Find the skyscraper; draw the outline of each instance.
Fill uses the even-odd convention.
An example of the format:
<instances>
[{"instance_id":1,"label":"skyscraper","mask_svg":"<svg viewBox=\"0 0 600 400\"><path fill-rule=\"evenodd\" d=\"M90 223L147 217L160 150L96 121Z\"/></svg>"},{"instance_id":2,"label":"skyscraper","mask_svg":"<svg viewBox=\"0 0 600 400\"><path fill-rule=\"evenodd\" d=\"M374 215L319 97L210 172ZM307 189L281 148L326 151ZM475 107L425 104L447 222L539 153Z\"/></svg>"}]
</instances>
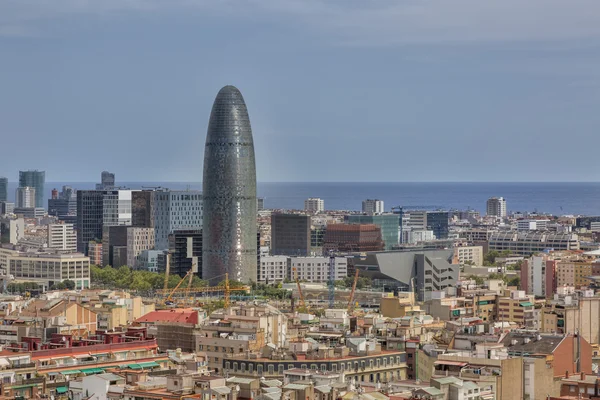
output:
<instances>
[{"instance_id":1,"label":"skyscraper","mask_svg":"<svg viewBox=\"0 0 600 400\"><path fill-rule=\"evenodd\" d=\"M20 187L16 189L15 199L16 207L19 208L35 208L36 196L36 192L35 188L31 187Z\"/></svg>"},{"instance_id":2,"label":"skyscraper","mask_svg":"<svg viewBox=\"0 0 600 400\"><path fill-rule=\"evenodd\" d=\"M211 112L206 141L204 158L203 191L204 214L203 223L203 260L202 264L203 278L215 282L224 279L224 274L229 273L229 279L247 282L257 279L257 229L256 216L257 212L255 159L251 127L247 109L242 95L238 89L233 86L225 86L218 93Z\"/></svg>"},{"instance_id":3,"label":"skyscraper","mask_svg":"<svg viewBox=\"0 0 600 400\"><path fill-rule=\"evenodd\" d=\"M35 203L32 207L44 208L45 187L45 171L30 170L28 171L19 171L19 187L30 187L35 188Z\"/></svg>"},{"instance_id":4,"label":"skyscraper","mask_svg":"<svg viewBox=\"0 0 600 400\"><path fill-rule=\"evenodd\" d=\"M8 201L7 197L8 185L8 179L5 177L0 177L0 202L4 202Z\"/></svg>"},{"instance_id":5,"label":"skyscraper","mask_svg":"<svg viewBox=\"0 0 600 400\"><path fill-rule=\"evenodd\" d=\"M96 184L96 190L110 190L114 189L115 185L115 174L107 171L103 171L101 174L101 182L100 184Z\"/></svg>"},{"instance_id":6,"label":"skyscraper","mask_svg":"<svg viewBox=\"0 0 600 400\"><path fill-rule=\"evenodd\" d=\"M486 207L486 216L494 216L498 218L505 218L507 214L506 201L503 197L492 197L487 200Z\"/></svg>"}]
</instances>

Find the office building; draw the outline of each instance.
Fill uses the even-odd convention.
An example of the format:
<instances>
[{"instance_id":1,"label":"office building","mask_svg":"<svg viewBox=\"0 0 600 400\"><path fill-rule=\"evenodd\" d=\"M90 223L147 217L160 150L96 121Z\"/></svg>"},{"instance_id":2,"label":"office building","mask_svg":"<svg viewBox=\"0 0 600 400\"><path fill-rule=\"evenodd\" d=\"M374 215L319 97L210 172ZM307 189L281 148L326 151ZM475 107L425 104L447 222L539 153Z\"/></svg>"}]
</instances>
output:
<instances>
[{"instance_id":1,"label":"office building","mask_svg":"<svg viewBox=\"0 0 600 400\"><path fill-rule=\"evenodd\" d=\"M382 238L381 228L374 224L328 224L326 232L323 241L323 248L324 252L330 251L347 253L373 251L380 251L384 249L385 244Z\"/></svg>"},{"instance_id":2,"label":"office building","mask_svg":"<svg viewBox=\"0 0 600 400\"><path fill-rule=\"evenodd\" d=\"M188 190L180 191L161 190L153 192L153 212L154 216L153 221L156 234L156 249L161 250L166 250L169 246L168 238L171 233L178 230L195 230L202 229L203 213L203 201L201 192Z\"/></svg>"},{"instance_id":3,"label":"office building","mask_svg":"<svg viewBox=\"0 0 600 400\"><path fill-rule=\"evenodd\" d=\"M77 200L76 191L72 188L68 186L63 186L62 190L59 194L56 189L53 189L51 198L48 201L48 215L55 216L62 220L72 217L73 220L77 213Z\"/></svg>"},{"instance_id":4,"label":"office building","mask_svg":"<svg viewBox=\"0 0 600 400\"><path fill-rule=\"evenodd\" d=\"M295 214L271 214L271 255L308 256L311 250L311 218L309 215Z\"/></svg>"},{"instance_id":5,"label":"office building","mask_svg":"<svg viewBox=\"0 0 600 400\"><path fill-rule=\"evenodd\" d=\"M59 250L65 252L73 253L77 251L77 239L73 224L48 224L48 248Z\"/></svg>"},{"instance_id":6,"label":"office building","mask_svg":"<svg viewBox=\"0 0 600 400\"><path fill-rule=\"evenodd\" d=\"M0 243L5 244L11 244L16 245L19 241L25 237L25 224L23 218L18 218L0 217Z\"/></svg>"},{"instance_id":7,"label":"office building","mask_svg":"<svg viewBox=\"0 0 600 400\"><path fill-rule=\"evenodd\" d=\"M154 228L154 200L155 198L154 191L146 190L132 191L132 226L144 228Z\"/></svg>"},{"instance_id":8,"label":"office building","mask_svg":"<svg viewBox=\"0 0 600 400\"><path fill-rule=\"evenodd\" d=\"M384 213L384 202L383 200L375 199L367 199L362 202L362 212L367 214L370 215L375 215Z\"/></svg>"},{"instance_id":9,"label":"office building","mask_svg":"<svg viewBox=\"0 0 600 400\"><path fill-rule=\"evenodd\" d=\"M486 207L486 215L495 217L500 218L506 218L507 214L506 200L502 197L496 198L498 197L492 197L487 200Z\"/></svg>"},{"instance_id":10,"label":"office building","mask_svg":"<svg viewBox=\"0 0 600 400\"><path fill-rule=\"evenodd\" d=\"M45 171L30 170L28 171L19 171L19 187L31 187L35 189L35 204L30 207L34 207L43 208L45 204Z\"/></svg>"},{"instance_id":11,"label":"office building","mask_svg":"<svg viewBox=\"0 0 600 400\"><path fill-rule=\"evenodd\" d=\"M123 265L127 265L128 262L126 254L127 248L127 230L130 226L103 226L102 230L103 232L101 236L102 240L102 266L108 266L119 267Z\"/></svg>"},{"instance_id":12,"label":"office building","mask_svg":"<svg viewBox=\"0 0 600 400\"><path fill-rule=\"evenodd\" d=\"M304 201L304 210L308 212L315 213L323 212L325 209L324 204L324 200L319 198L309 198Z\"/></svg>"},{"instance_id":13,"label":"office building","mask_svg":"<svg viewBox=\"0 0 600 400\"><path fill-rule=\"evenodd\" d=\"M213 105L209 122L204 157L203 186L204 208L206 217L203 221L203 278L215 283L227 272L230 279L246 282L257 279L257 231L256 168L252 132L247 109L242 95L238 89L232 86L225 86L219 91Z\"/></svg>"},{"instance_id":14,"label":"office building","mask_svg":"<svg viewBox=\"0 0 600 400\"><path fill-rule=\"evenodd\" d=\"M284 255L274 255L268 256L261 257L260 264L258 270L258 282L267 283L282 282L288 278L288 269L289 271L288 263L289 257Z\"/></svg>"},{"instance_id":15,"label":"office building","mask_svg":"<svg viewBox=\"0 0 600 400\"><path fill-rule=\"evenodd\" d=\"M428 211L426 214L426 228L432 231L436 239L443 240L448 238L449 226L449 216L447 211Z\"/></svg>"},{"instance_id":16,"label":"office building","mask_svg":"<svg viewBox=\"0 0 600 400\"><path fill-rule=\"evenodd\" d=\"M0 215L14 214L15 203L7 202L0 202Z\"/></svg>"},{"instance_id":17,"label":"office building","mask_svg":"<svg viewBox=\"0 0 600 400\"><path fill-rule=\"evenodd\" d=\"M257 197L257 211L261 211L264 210L264 198Z\"/></svg>"},{"instance_id":18,"label":"office building","mask_svg":"<svg viewBox=\"0 0 600 400\"><path fill-rule=\"evenodd\" d=\"M548 220L536 220L527 219L523 220L517 220L517 231L547 231L547 226Z\"/></svg>"},{"instance_id":19,"label":"office building","mask_svg":"<svg viewBox=\"0 0 600 400\"><path fill-rule=\"evenodd\" d=\"M385 250L390 250L399 243L399 214L382 214L380 215L349 215L345 216L345 222L351 224L373 224L380 227L383 240L385 244Z\"/></svg>"},{"instance_id":20,"label":"office building","mask_svg":"<svg viewBox=\"0 0 600 400\"><path fill-rule=\"evenodd\" d=\"M412 291L421 302L430 299L432 292L442 291L448 288L455 287L459 276L460 265L452 263L453 250L419 250L376 252L368 253L365 259L354 260L355 268L359 269L361 276L369 276L373 281L373 285L388 290Z\"/></svg>"},{"instance_id":21,"label":"office building","mask_svg":"<svg viewBox=\"0 0 600 400\"><path fill-rule=\"evenodd\" d=\"M35 188L31 187L20 187L16 189L15 200L15 208L36 208L36 192Z\"/></svg>"},{"instance_id":22,"label":"office building","mask_svg":"<svg viewBox=\"0 0 600 400\"><path fill-rule=\"evenodd\" d=\"M79 190L77 193L77 235L78 251L88 255L88 246L90 241L98 241L103 240L103 228L111 226L130 226L132 222L132 190ZM103 249L105 252L109 249Z\"/></svg>"},{"instance_id":23,"label":"office building","mask_svg":"<svg viewBox=\"0 0 600 400\"><path fill-rule=\"evenodd\" d=\"M510 251L512 255L529 256L549 249L560 250L579 250L580 246L579 237L575 234L531 231L523 232L507 231L509 232L496 232L491 235L488 243L490 251Z\"/></svg>"},{"instance_id":24,"label":"office building","mask_svg":"<svg viewBox=\"0 0 600 400\"><path fill-rule=\"evenodd\" d=\"M115 187L115 174L107 171L103 171L101 174L101 182L100 184L96 184L96 190L113 190Z\"/></svg>"},{"instance_id":25,"label":"office building","mask_svg":"<svg viewBox=\"0 0 600 400\"><path fill-rule=\"evenodd\" d=\"M151 272L159 272L159 256L165 251L157 250L145 250L140 253L137 259L139 264L139 269L145 270Z\"/></svg>"},{"instance_id":26,"label":"office building","mask_svg":"<svg viewBox=\"0 0 600 400\"><path fill-rule=\"evenodd\" d=\"M520 286L527 294L531 294L537 297L552 298L557 288L556 272L557 261L549 259L546 255L536 255L522 261L520 272Z\"/></svg>"},{"instance_id":27,"label":"office building","mask_svg":"<svg viewBox=\"0 0 600 400\"><path fill-rule=\"evenodd\" d=\"M44 208L30 207L15 207L13 211L14 214L20 217L28 219L32 219L44 217L46 213Z\"/></svg>"},{"instance_id":28,"label":"office building","mask_svg":"<svg viewBox=\"0 0 600 400\"><path fill-rule=\"evenodd\" d=\"M8 179L5 177L0 177L0 202L7 202L8 200Z\"/></svg>"},{"instance_id":29,"label":"office building","mask_svg":"<svg viewBox=\"0 0 600 400\"><path fill-rule=\"evenodd\" d=\"M0 270L4 270L16 280L22 281L35 282L43 286L45 290L60 282L67 280L75 281L76 289L90 288L90 258L79 253L61 254L38 252L26 252L4 248L0 248Z\"/></svg>"},{"instance_id":30,"label":"office building","mask_svg":"<svg viewBox=\"0 0 600 400\"><path fill-rule=\"evenodd\" d=\"M330 257L289 257L288 265L289 265L287 278L291 280L296 278L297 275L298 280L316 283L328 282L330 278ZM346 257L335 257L335 264L333 280L340 280L346 278L348 275L348 263Z\"/></svg>"},{"instance_id":31,"label":"office building","mask_svg":"<svg viewBox=\"0 0 600 400\"><path fill-rule=\"evenodd\" d=\"M202 279L202 253L203 247L202 229L191 229L189 230L176 230L169 235L169 244L168 248L171 255L170 268L170 273L183 276L191 269Z\"/></svg>"},{"instance_id":32,"label":"office building","mask_svg":"<svg viewBox=\"0 0 600 400\"><path fill-rule=\"evenodd\" d=\"M127 227L127 265L131 268L140 268L142 264L139 259L140 254L144 251L154 249L155 245L155 232L153 228L139 227Z\"/></svg>"}]
</instances>

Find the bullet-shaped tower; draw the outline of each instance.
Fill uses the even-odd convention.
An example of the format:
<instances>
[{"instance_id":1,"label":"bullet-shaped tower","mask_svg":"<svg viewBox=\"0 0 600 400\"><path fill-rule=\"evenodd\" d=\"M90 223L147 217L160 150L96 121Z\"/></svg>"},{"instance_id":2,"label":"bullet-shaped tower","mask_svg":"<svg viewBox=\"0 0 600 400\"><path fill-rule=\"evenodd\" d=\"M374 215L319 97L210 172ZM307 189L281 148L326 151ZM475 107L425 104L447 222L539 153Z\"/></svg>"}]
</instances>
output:
<instances>
[{"instance_id":1,"label":"bullet-shaped tower","mask_svg":"<svg viewBox=\"0 0 600 400\"><path fill-rule=\"evenodd\" d=\"M235 86L225 86L220 90L215 99L210 117L205 146L203 182L203 242L202 269L203 279L209 280L213 284L225 279L224 274L229 272L229 279L247 282L257 280L257 228L256 171L252 132L246 104L240 91Z\"/></svg>"}]
</instances>

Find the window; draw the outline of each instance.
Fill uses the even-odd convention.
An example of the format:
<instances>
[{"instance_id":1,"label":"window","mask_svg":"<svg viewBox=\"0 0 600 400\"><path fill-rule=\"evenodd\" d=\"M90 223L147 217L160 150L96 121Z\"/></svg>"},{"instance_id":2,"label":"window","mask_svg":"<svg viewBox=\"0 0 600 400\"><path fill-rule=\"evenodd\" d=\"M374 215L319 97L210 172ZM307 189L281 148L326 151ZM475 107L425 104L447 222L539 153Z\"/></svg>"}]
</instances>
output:
<instances>
[{"instance_id":1,"label":"window","mask_svg":"<svg viewBox=\"0 0 600 400\"><path fill-rule=\"evenodd\" d=\"M318 368L316 364L311 364L311 370L316 371L318 370Z\"/></svg>"},{"instance_id":2,"label":"window","mask_svg":"<svg viewBox=\"0 0 600 400\"><path fill-rule=\"evenodd\" d=\"M258 375L262 375L263 373L263 365L258 365L257 367L257 371Z\"/></svg>"},{"instance_id":3,"label":"window","mask_svg":"<svg viewBox=\"0 0 600 400\"><path fill-rule=\"evenodd\" d=\"M283 364L279 364L278 367L278 374L282 375L284 371L285 367Z\"/></svg>"},{"instance_id":4,"label":"window","mask_svg":"<svg viewBox=\"0 0 600 400\"><path fill-rule=\"evenodd\" d=\"M268 367L268 371L269 375L273 375L274 373L274 366L273 364L269 364Z\"/></svg>"},{"instance_id":5,"label":"window","mask_svg":"<svg viewBox=\"0 0 600 400\"><path fill-rule=\"evenodd\" d=\"M238 367L238 363L236 362L234 362L233 365L233 371L236 372L237 372Z\"/></svg>"},{"instance_id":6,"label":"window","mask_svg":"<svg viewBox=\"0 0 600 400\"><path fill-rule=\"evenodd\" d=\"M321 370L322 372L326 372L327 370L327 365L325 364L321 364Z\"/></svg>"},{"instance_id":7,"label":"window","mask_svg":"<svg viewBox=\"0 0 600 400\"><path fill-rule=\"evenodd\" d=\"M254 364L249 363L248 367L248 371L249 373L253 373L254 368Z\"/></svg>"},{"instance_id":8,"label":"window","mask_svg":"<svg viewBox=\"0 0 600 400\"><path fill-rule=\"evenodd\" d=\"M230 362L226 362L225 365L225 369L229 370L230 368Z\"/></svg>"}]
</instances>

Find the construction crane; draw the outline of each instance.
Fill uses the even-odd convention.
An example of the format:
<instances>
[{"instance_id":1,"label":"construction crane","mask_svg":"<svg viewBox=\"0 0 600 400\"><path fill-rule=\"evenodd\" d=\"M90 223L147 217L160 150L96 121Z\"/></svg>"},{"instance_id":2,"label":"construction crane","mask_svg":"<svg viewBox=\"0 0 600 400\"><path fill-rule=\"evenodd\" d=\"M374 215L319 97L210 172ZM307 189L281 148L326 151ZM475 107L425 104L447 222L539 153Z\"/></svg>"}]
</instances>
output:
<instances>
[{"instance_id":1,"label":"construction crane","mask_svg":"<svg viewBox=\"0 0 600 400\"><path fill-rule=\"evenodd\" d=\"M177 292L177 291L181 285L189 275L190 277L194 274L193 273L191 268L186 274L178 283L175 288L170 291L164 302L166 304L172 304L172 298L173 294ZM189 288L185 289L189 291Z\"/></svg>"},{"instance_id":2,"label":"construction crane","mask_svg":"<svg viewBox=\"0 0 600 400\"><path fill-rule=\"evenodd\" d=\"M300 283L298 277L297 269L296 268L292 268L297 286L298 289L301 306L302 311L306 312L308 309L305 302Z\"/></svg>"},{"instance_id":3,"label":"construction crane","mask_svg":"<svg viewBox=\"0 0 600 400\"><path fill-rule=\"evenodd\" d=\"M353 311L354 307L353 305L355 292L359 275L359 271L360 270L356 269L353 284L349 298L347 309L348 313L350 313Z\"/></svg>"},{"instance_id":4,"label":"construction crane","mask_svg":"<svg viewBox=\"0 0 600 400\"><path fill-rule=\"evenodd\" d=\"M228 274L225 274L225 281L223 286L212 286L197 288L180 288L181 283L190 276L188 274L194 275L191 269L182 279L174 289L160 290L156 291L159 295L168 296L165 302L172 301L174 294L182 294L185 296L189 296L190 294L224 292L224 307L227 308L230 304L230 292L247 291L251 290L250 286L246 286L231 288L229 283Z\"/></svg>"},{"instance_id":5,"label":"construction crane","mask_svg":"<svg viewBox=\"0 0 600 400\"><path fill-rule=\"evenodd\" d=\"M333 251L334 250L330 250L329 255L329 275L328 288L329 306L330 310L334 308L335 294L335 255Z\"/></svg>"},{"instance_id":6,"label":"construction crane","mask_svg":"<svg viewBox=\"0 0 600 400\"><path fill-rule=\"evenodd\" d=\"M165 270L164 285L163 289L165 292L168 288L169 278L170 272L170 268L171 254L168 250L167 252L166 263Z\"/></svg>"},{"instance_id":7,"label":"construction crane","mask_svg":"<svg viewBox=\"0 0 600 400\"><path fill-rule=\"evenodd\" d=\"M195 263L193 263L188 273L189 275L189 279L187 289L186 297L189 297L191 288L192 288L192 284L195 271L196 272L197 268L197 264Z\"/></svg>"}]
</instances>

